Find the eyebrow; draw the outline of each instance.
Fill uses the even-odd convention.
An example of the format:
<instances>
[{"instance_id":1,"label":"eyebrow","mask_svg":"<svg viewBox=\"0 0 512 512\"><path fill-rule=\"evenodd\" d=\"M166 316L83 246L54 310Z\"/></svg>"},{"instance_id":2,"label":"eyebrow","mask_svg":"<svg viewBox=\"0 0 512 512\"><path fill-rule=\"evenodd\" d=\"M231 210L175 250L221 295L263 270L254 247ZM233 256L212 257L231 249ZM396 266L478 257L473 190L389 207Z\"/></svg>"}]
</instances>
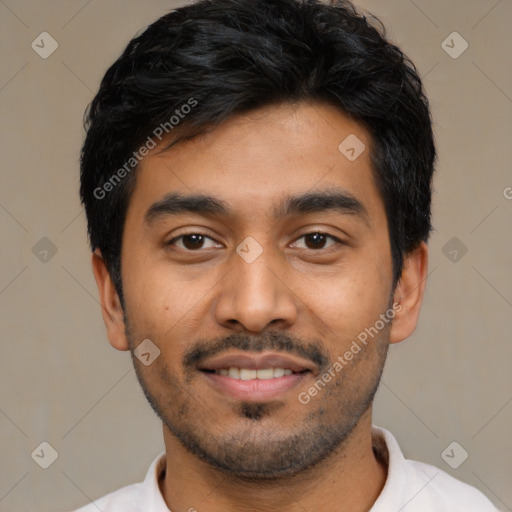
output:
<instances>
[{"instance_id":1,"label":"eyebrow","mask_svg":"<svg viewBox=\"0 0 512 512\"><path fill-rule=\"evenodd\" d=\"M292 196L287 196L278 203L272 210L272 214L275 219L296 215L328 211L334 211L342 214L359 216L368 224L369 217L367 209L360 200L347 191L339 188L329 188L329 189ZM217 197L204 194L184 195L177 193L170 193L160 200L151 205L145 214L144 223L149 226L159 219L169 216L176 216L187 213L194 213L205 216L234 216L235 214L229 204Z\"/></svg>"}]
</instances>

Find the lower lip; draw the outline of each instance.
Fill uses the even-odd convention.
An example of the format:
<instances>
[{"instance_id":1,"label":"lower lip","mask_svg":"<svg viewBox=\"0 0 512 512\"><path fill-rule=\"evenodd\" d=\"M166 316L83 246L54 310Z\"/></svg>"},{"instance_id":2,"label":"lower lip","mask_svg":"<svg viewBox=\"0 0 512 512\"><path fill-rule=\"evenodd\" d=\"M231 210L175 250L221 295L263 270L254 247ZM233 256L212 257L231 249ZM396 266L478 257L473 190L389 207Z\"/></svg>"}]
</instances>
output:
<instances>
[{"instance_id":1,"label":"lower lip","mask_svg":"<svg viewBox=\"0 0 512 512\"><path fill-rule=\"evenodd\" d=\"M250 401L259 401L273 399L297 386L310 372L300 373L269 379L253 379L245 381L218 374L212 373L201 372L212 387L224 394L228 394L235 398Z\"/></svg>"}]
</instances>

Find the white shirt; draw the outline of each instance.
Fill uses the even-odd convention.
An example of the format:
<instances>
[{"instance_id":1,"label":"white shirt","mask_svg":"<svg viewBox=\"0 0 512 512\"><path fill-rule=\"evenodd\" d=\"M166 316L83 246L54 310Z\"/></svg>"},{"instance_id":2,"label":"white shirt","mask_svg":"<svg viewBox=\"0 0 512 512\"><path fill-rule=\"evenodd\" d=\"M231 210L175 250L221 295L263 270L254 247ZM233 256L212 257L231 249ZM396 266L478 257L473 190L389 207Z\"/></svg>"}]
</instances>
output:
<instances>
[{"instance_id":1,"label":"white shirt","mask_svg":"<svg viewBox=\"0 0 512 512\"><path fill-rule=\"evenodd\" d=\"M497 508L477 489L456 479L436 467L423 463L405 459L395 438L390 432L382 428L373 426L372 431L375 446L384 451L383 457L388 459L388 475L384 486L379 496L369 512L498 512ZM152 463L143 482L126 486L95 501L74 512L136 512L169 512L159 489L158 477L165 467L165 451L162 451Z\"/></svg>"}]
</instances>

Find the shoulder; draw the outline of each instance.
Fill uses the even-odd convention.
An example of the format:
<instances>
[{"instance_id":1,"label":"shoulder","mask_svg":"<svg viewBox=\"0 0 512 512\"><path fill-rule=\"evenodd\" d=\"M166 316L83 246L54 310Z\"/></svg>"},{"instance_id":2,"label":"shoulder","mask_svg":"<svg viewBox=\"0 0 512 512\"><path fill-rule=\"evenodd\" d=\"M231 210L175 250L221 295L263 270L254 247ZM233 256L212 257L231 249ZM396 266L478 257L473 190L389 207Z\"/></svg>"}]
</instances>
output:
<instances>
[{"instance_id":1,"label":"shoulder","mask_svg":"<svg viewBox=\"0 0 512 512\"><path fill-rule=\"evenodd\" d=\"M152 462L146 474L144 481L128 485L106 495L72 512L143 512L167 510L159 489L158 480L159 476L164 469L166 462L165 451L162 451Z\"/></svg>"},{"instance_id":2,"label":"shoulder","mask_svg":"<svg viewBox=\"0 0 512 512\"><path fill-rule=\"evenodd\" d=\"M374 444L374 449L388 469L388 476L382 492L371 510L373 512L385 512L391 510L399 510L407 512L497 512L496 508L488 498L477 489L451 476L444 471L432 465L405 458L394 436L387 430L373 425L372 433Z\"/></svg>"},{"instance_id":3,"label":"shoulder","mask_svg":"<svg viewBox=\"0 0 512 512\"><path fill-rule=\"evenodd\" d=\"M117 512L121 510L124 512L137 512L141 511L139 506L140 502L140 483L135 483L124 487L102 497L74 511L75 512L98 512L99 509L103 512Z\"/></svg>"},{"instance_id":4,"label":"shoulder","mask_svg":"<svg viewBox=\"0 0 512 512\"><path fill-rule=\"evenodd\" d=\"M483 493L474 487L455 478L439 468L420 462L406 459L405 464L411 485L418 490L417 495L411 500L409 508L403 510L419 510L413 506L415 501L421 504L421 510L435 510L439 512L449 511L478 512L497 512L496 508Z\"/></svg>"}]
</instances>

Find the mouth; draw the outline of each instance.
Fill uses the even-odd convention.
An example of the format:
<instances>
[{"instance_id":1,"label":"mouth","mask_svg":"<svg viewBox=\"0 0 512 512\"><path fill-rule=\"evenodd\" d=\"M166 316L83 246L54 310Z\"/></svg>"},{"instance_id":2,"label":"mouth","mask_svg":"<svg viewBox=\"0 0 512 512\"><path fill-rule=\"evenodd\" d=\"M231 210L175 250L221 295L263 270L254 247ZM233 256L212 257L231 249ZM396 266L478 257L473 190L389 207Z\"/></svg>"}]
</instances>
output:
<instances>
[{"instance_id":1,"label":"mouth","mask_svg":"<svg viewBox=\"0 0 512 512\"><path fill-rule=\"evenodd\" d=\"M288 368L273 368L273 367L258 369L231 367L228 368L222 368L218 370L211 370L207 369L201 370L207 373L225 376L238 380L247 381L256 379L259 380L267 380L275 378L279 378L288 375L306 372L310 370L304 370L300 372L295 372Z\"/></svg>"},{"instance_id":2,"label":"mouth","mask_svg":"<svg viewBox=\"0 0 512 512\"><path fill-rule=\"evenodd\" d=\"M251 353L246 352L214 357L201 364L198 368L210 386L216 391L224 396L228 395L233 398L248 401L263 401L277 398L298 385L304 378L317 372L316 366L310 361L285 354L273 353Z\"/></svg>"}]
</instances>

